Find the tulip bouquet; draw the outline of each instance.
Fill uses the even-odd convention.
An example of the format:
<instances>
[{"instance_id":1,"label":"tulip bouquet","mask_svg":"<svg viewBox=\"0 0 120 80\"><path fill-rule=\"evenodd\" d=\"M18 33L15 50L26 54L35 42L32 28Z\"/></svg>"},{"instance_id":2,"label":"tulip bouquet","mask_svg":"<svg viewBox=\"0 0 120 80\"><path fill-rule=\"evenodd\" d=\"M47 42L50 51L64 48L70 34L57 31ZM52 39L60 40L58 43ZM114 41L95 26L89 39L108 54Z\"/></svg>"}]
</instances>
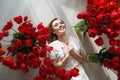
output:
<instances>
[{"instance_id":1,"label":"tulip bouquet","mask_svg":"<svg viewBox=\"0 0 120 80\"><path fill-rule=\"evenodd\" d=\"M79 70L76 68L74 68L70 70L66 70L63 68L54 68L56 67L52 64L47 62L45 65L41 65L39 68L39 75L35 77L34 76L34 80L71 80L72 77L77 77L79 74ZM46 58L45 61L49 59L50 58Z\"/></svg>"},{"instance_id":2,"label":"tulip bouquet","mask_svg":"<svg viewBox=\"0 0 120 80\"><path fill-rule=\"evenodd\" d=\"M92 62L96 62L101 64L110 69L112 69L118 71L118 80L120 80L120 41L119 37L120 33L120 1L118 0L88 0L87 9L85 12L79 12L77 16L77 18L81 20L77 25L76 30L79 31L81 30L82 31L85 33L87 33L89 37L94 38L95 38L94 43L95 41L96 45L101 46L105 44L104 40L102 35L105 35L108 39L109 46L106 51L106 49L99 50L101 51L97 54L98 53L89 54L87 55L87 59Z\"/></svg>"},{"instance_id":3,"label":"tulip bouquet","mask_svg":"<svg viewBox=\"0 0 120 80\"><path fill-rule=\"evenodd\" d=\"M70 80L70 79L73 75L74 77L78 75L79 75L79 70L76 68L71 69L73 70L67 71L66 71L62 68L57 68L52 64L50 59L48 55L53 48L52 47L47 45L46 43L49 39L49 34L50 30L47 26L46 28L42 23L39 23L36 27L31 23L31 19L30 21L27 16L22 17L21 15L13 18L13 20L9 20L2 29L0 33L0 63L5 66L11 69L12 70L21 70L23 74L24 73L27 73L31 67L33 69L39 68L39 75L35 77L34 76L34 80ZM7 46L3 46L4 44L3 45L4 40L6 42ZM12 32L13 30L13 34L9 34L11 30ZM14 24L16 25L13 25ZM7 39L8 38L10 39Z\"/></svg>"},{"instance_id":4,"label":"tulip bouquet","mask_svg":"<svg viewBox=\"0 0 120 80\"><path fill-rule=\"evenodd\" d=\"M78 19L82 19L82 23L81 21L79 25L78 23L78 28L80 24L82 26L79 28L82 28L84 32L87 31L89 37L96 38L94 37L99 36L95 41L95 43L99 46L103 45L104 43L104 41L102 37L100 36L103 34L105 34L109 40L109 42L111 46L115 46L118 42L118 44L120 43L119 40L115 40L114 38L118 37L120 34L119 30L120 30L119 26L120 24L120 8L118 4L118 0L101 0L103 1L95 0L88 0L87 11L85 12L79 12L77 16Z\"/></svg>"},{"instance_id":5,"label":"tulip bouquet","mask_svg":"<svg viewBox=\"0 0 120 80\"><path fill-rule=\"evenodd\" d=\"M0 40L3 41L7 41L8 43L8 45L6 49L5 50L3 46L2 48L2 43L0 43L0 55L2 64L10 68L10 69L19 70L20 70L25 73L29 71L29 68L27 67L30 67L34 69L38 68L40 66L41 62L42 61L38 58L40 57L46 57L46 52L52 50L52 48L46 45L46 41L49 40L49 28L43 26L41 22L38 26L37 24L37 30L33 25L30 20L29 21L27 16L23 17L21 16L17 16L16 18L15 16L12 22L12 20L9 20L2 29L1 33L0 34ZM13 25L13 21L15 22L18 26L17 29L19 30L15 30ZM12 36L12 39L8 41L4 38L8 37L11 38ZM9 31L12 30L14 31L13 34L9 35ZM5 54L5 56L2 55Z\"/></svg>"}]
</instances>

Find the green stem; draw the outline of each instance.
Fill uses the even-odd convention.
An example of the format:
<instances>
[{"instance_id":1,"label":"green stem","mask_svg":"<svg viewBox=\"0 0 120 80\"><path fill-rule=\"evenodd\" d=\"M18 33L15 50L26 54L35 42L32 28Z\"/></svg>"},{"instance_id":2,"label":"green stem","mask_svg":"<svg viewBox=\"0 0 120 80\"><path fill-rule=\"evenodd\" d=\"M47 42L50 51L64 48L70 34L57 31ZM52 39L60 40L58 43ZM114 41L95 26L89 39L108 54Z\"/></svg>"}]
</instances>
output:
<instances>
[{"instance_id":1,"label":"green stem","mask_svg":"<svg viewBox=\"0 0 120 80\"><path fill-rule=\"evenodd\" d=\"M118 5L120 6L120 0L118 1Z\"/></svg>"},{"instance_id":2,"label":"green stem","mask_svg":"<svg viewBox=\"0 0 120 80\"><path fill-rule=\"evenodd\" d=\"M87 61L92 62L99 63L100 62L99 58L99 54L95 53L91 54L88 54L87 57Z\"/></svg>"},{"instance_id":3,"label":"green stem","mask_svg":"<svg viewBox=\"0 0 120 80\"><path fill-rule=\"evenodd\" d=\"M13 31L17 33L17 31L15 29L11 28Z\"/></svg>"}]
</instances>

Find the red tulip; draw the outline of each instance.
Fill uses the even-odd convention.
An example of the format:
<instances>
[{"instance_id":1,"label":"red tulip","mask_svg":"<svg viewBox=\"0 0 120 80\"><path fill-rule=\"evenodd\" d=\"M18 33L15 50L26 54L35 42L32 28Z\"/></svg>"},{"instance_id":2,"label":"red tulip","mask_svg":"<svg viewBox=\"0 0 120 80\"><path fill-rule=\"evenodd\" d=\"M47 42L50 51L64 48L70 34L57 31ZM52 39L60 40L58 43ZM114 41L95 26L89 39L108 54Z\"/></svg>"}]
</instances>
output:
<instances>
[{"instance_id":1,"label":"red tulip","mask_svg":"<svg viewBox=\"0 0 120 80\"><path fill-rule=\"evenodd\" d=\"M6 53L4 52L6 52L4 48L0 48L0 56L4 54Z\"/></svg>"}]
</instances>

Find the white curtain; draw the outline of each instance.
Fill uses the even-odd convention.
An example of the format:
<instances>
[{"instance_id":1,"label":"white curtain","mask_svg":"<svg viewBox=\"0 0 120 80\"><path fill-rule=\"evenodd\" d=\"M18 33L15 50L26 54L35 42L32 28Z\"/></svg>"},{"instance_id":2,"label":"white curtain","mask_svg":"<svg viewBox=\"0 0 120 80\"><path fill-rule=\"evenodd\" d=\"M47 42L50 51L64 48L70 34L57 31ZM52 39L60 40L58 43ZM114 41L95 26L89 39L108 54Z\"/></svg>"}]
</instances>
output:
<instances>
[{"instance_id":1,"label":"white curtain","mask_svg":"<svg viewBox=\"0 0 120 80\"><path fill-rule=\"evenodd\" d=\"M78 20L76 16L79 11L84 11L86 10L87 0L0 0L0 30L1 30L3 26L8 20L13 18L14 17L20 15L24 16L27 15L32 21L35 25L39 23L39 22L43 22L43 24L47 26L50 21L54 18L57 17L61 19L66 23L69 28L67 33L74 32L75 32L73 28L71 27L74 26L77 22ZM0 80L25 80L25 78L32 80L34 76L38 74L38 69L34 70L30 70L30 72L26 74L23 74L19 71L13 71L5 67L0 64ZM84 66L86 73L87 73L90 80L110 80L108 77L110 76L105 74L104 69L97 64L91 63L86 63ZM97 52L100 48L95 46L92 39L89 39L89 37L85 37L84 40L79 33L78 35L82 45L82 47L85 51L87 53L93 52ZM72 36L76 36L76 34L71 34ZM116 80L116 77L114 77L114 80ZM6 44L5 42L4 44ZM108 74L108 72L106 73ZM111 79L112 80L113 80L112 78Z\"/></svg>"}]
</instances>

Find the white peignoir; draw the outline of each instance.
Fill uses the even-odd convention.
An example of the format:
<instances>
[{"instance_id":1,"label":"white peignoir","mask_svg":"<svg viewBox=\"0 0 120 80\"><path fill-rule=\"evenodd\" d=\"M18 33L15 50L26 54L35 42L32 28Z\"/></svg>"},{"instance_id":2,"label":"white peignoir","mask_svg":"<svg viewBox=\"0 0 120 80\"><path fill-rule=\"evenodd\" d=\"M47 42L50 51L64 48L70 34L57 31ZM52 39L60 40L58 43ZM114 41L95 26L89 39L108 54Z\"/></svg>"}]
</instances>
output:
<instances>
[{"instance_id":1,"label":"white peignoir","mask_svg":"<svg viewBox=\"0 0 120 80\"><path fill-rule=\"evenodd\" d=\"M78 68L79 69L79 73L80 75L76 77L72 77L71 80L89 80L88 77L85 72L81 64L72 56L70 56L70 58L67 63L64 67L65 70L69 70L73 68L74 67ZM58 40L52 42L48 45L53 47L53 49L50 54L51 61L53 59L56 59L57 58L59 62L64 56L64 54L62 48L64 44ZM77 38L72 37L71 36L70 41L72 41L73 46L74 46L75 49L79 51L80 51L80 46L77 45L78 44L77 42ZM76 43L76 46L75 44L73 44L74 43Z\"/></svg>"}]
</instances>

